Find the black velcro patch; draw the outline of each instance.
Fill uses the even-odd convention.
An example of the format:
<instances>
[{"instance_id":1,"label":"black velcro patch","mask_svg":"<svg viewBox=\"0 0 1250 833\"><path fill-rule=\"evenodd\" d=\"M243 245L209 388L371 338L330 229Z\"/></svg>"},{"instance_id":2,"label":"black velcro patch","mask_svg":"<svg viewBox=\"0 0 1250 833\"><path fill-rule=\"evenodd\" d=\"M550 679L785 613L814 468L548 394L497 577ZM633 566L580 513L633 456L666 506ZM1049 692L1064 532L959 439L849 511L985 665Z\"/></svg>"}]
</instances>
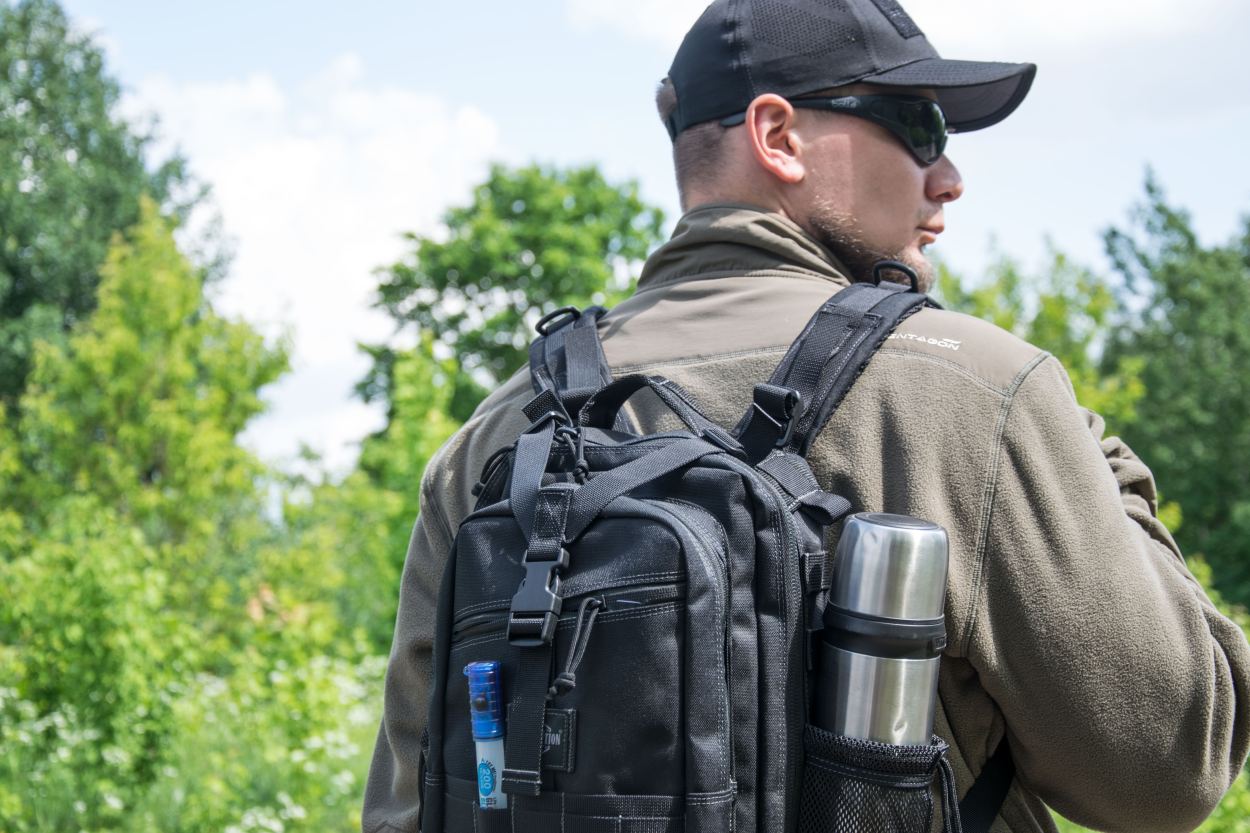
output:
<instances>
[{"instance_id":1,"label":"black velcro patch","mask_svg":"<svg viewBox=\"0 0 1250 833\"><path fill-rule=\"evenodd\" d=\"M923 35L923 33L907 13L896 0L872 0L886 18L891 22L902 37L906 39Z\"/></svg>"}]
</instances>

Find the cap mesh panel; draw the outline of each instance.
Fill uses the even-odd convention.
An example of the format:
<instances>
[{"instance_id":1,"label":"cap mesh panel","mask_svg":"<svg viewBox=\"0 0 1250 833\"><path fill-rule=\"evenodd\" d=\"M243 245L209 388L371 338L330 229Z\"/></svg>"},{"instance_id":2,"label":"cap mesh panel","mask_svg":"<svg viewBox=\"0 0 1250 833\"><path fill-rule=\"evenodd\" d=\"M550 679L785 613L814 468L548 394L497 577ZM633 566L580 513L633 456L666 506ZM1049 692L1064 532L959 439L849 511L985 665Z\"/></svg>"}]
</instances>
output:
<instances>
[{"instance_id":1,"label":"cap mesh panel","mask_svg":"<svg viewBox=\"0 0 1250 833\"><path fill-rule=\"evenodd\" d=\"M841 19L828 18L797 7L781 0L757 0L752 7L752 32L758 40L796 55L820 54L839 49L855 42L860 35L860 27L846 23L851 16L844 0L833 0L827 3L832 15L842 15Z\"/></svg>"}]
</instances>

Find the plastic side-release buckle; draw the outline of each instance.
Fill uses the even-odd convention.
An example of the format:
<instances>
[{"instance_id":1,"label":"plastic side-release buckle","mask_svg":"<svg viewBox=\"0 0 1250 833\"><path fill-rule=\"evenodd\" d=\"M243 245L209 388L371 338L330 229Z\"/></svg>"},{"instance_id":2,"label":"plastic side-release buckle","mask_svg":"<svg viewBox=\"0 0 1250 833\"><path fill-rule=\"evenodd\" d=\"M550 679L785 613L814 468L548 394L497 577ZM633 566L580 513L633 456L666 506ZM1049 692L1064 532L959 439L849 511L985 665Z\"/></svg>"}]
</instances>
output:
<instances>
[{"instance_id":1,"label":"plastic side-release buckle","mask_svg":"<svg viewBox=\"0 0 1250 833\"><path fill-rule=\"evenodd\" d=\"M522 563L527 572L512 600L509 619L508 636L510 644L520 647L538 647L550 644L554 637L563 602L560 592L560 571L568 567L569 561L568 551L561 546L558 556L552 559L532 560L529 552Z\"/></svg>"}]
</instances>

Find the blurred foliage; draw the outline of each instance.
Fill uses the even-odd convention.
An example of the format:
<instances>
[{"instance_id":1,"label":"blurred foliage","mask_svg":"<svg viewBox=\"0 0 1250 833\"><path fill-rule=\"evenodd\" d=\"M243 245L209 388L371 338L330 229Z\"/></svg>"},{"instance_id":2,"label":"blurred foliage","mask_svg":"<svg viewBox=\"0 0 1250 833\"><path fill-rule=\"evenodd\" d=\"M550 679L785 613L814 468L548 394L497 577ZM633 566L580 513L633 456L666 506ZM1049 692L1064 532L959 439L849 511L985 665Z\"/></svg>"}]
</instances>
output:
<instances>
[{"instance_id":1,"label":"blurred foliage","mask_svg":"<svg viewBox=\"0 0 1250 833\"><path fill-rule=\"evenodd\" d=\"M1176 538L1184 551L1204 554L1213 568L1216 586L1233 602L1250 604L1250 414L1250 216L1243 220L1241 238L1223 245L1205 246L1198 241L1188 214L1168 205L1159 186L1148 177L1145 203L1138 208L1128 229L1111 229L1106 236L1107 249L1126 288L1122 324L1111 333L1104 365L1137 356L1150 358L1139 368L1143 394L1138 405L1139 417L1124 427L1124 437L1151 465L1157 477L1182 508L1185 521Z\"/></svg>"},{"instance_id":2,"label":"blurred foliage","mask_svg":"<svg viewBox=\"0 0 1250 833\"><path fill-rule=\"evenodd\" d=\"M112 247L104 263L96 313L76 328L66 343L40 342L21 407L19 452L22 464L14 505L36 529L43 512L66 492L89 495L115 510L157 550L161 568L169 574L171 599L187 611L203 611L201 639L213 638L218 612L238 600L238 554L259 531L256 482L263 468L234 442L248 420L262 409L257 391L287 369L284 349L268 347L247 325L222 319L206 307L199 279L175 246L170 225L147 200L139 223Z\"/></svg>"},{"instance_id":3,"label":"blurred foliage","mask_svg":"<svg viewBox=\"0 0 1250 833\"><path fill-rule=\"evenodd\" d=\"M448 415L458 369L454 361L433 358L433 338L427 335L416 349L394 353L391 413L386 430L364 440L357 470L341 480L290 478L284 508L288 537L275 552L275 569L304 584L319 571L339 570L343 574L330 582L339 622L360 631L374 651L384 655L389 649L397 610L399 579L411 529L420 505L420 482L427 462L460 424Z\"/></svg>"},{"instance_id":4,"label":"blurred foliage","mask_svg":"<svg viewBox=\"0 0 1250 833\"><path fill-rule=\"evenodd\" d=\"M94 308L100 265L113 235L139 220L141 196L149 194L180 216L200 198L177 157L149 171L144 162L149 139L117 116L118 86L105 72L103 54L87 37L73 31L60 7L50 0L22 0L16 4L0 3L0 401L12 405L21 392L37 340L55 341Z\"/></svg>"},{"instance_id":5,"label":"blurred foliage","mask_svg":"<svg viewBox=\"0 0 1250 833\"><path fill-rule=\"evenodd\" d=\"M266 343L246 325L219 317L204 298L201 279L175 247L171 226L148 201L135 228L115 241L102 267L98 308L61 342L40 342L15 428L0 429L0 582L10 593L0 611L0 813L5 831L152 830L354 830L361 777L376 724L383 660L339 614L355 604L340 597L357 553L346 540L299 563L300 549L266 511L265 468L237 445L238 433L261 406L257 391L286 369L285 350ZM382 590L357 586L361 599L372 599Z\"/></svg>"},{"instance_id":6,"label":"blurred foliage","mask_svg":"<svg viewBox=\"0 0 1250 833\"><path fill-rule=\"evenodd\" d=\"M659 241L663 213L641 201L636 183L612 184L593 166L563 170L534 165L512 170L496 165L467 206L452 208L443 217L445 233L433 236L409 235L410 253L382 271L377 303L403 328L413 325L419 333L432 334L443 355L455 355L464 372L457 380L450 414L460 422L467 419L483 396L525 363L527 346L534 336L533 326L542 315L567 305L613 304L631 290L642 260ZM386 346L370 347L376 366L358 388L366 400L389 401L393 353Z\"/></svg>"}]
</instances>

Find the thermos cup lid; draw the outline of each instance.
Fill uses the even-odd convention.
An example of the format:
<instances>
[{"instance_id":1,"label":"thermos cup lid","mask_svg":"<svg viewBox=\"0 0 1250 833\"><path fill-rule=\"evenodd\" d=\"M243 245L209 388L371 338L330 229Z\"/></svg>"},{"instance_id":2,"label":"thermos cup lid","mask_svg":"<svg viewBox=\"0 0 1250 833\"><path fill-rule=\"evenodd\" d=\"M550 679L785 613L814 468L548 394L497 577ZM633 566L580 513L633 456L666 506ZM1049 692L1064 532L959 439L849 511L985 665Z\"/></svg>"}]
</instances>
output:
<instances>
[{"instance_id":1,"label":"thermos cup lid","mask_svg":"<svg viewBox=\"0 0 1250 833\"><path fill-rule=\"evenodd\" d=\"M948 559L948 542L945 530L937 524L911 517L880 513L860 513L850 517L844 527L836 552L830 604L848 611L890 619L917 620L935 619L943 615Z\"/></svg>"}]
</instances>

